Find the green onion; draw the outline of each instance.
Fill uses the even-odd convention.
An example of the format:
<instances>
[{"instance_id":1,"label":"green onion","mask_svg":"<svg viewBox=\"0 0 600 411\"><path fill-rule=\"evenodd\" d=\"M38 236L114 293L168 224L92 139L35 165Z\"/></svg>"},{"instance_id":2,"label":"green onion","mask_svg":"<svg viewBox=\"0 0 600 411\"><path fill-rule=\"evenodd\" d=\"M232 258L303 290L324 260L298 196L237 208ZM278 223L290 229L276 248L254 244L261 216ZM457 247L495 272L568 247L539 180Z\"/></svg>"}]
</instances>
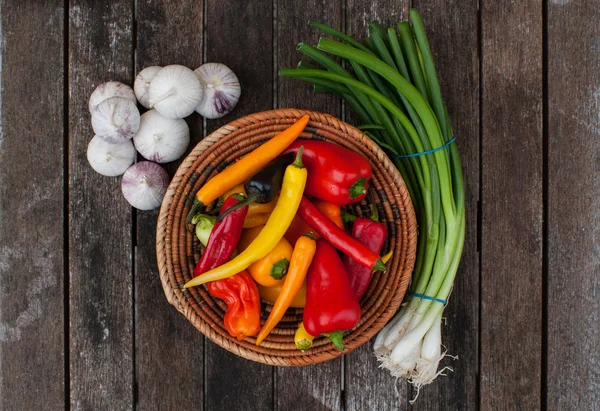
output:
<instances>
[{"instance_id":1,"label":"green onion","mask_svg":"<svg viewBox=\"0 0 600 411\"><path fill-rule=\"evenodd\" d=\"M375 21L369 25L370 36L361 43L354 38L322 24L313 22L309 24L341 41L321 37L316 48L301 43L298 50L315 61L318 65L301 64L297 69L280 70L280 76L308 81L321 89L329 90L344 99L357 114L363 125L359 127L389 154L405 180L413 201L419 224L419 236L416 262L406 302L398 313L380 332L375 342L374 350L380 361L394 376L406 378L419 388L433 381L443 370L438 371L439 361L445 356L441 351L440 320L454 282L464 244L465 228L464 183L458 150L455 143L429 154L400 159L396 157L440 148L453 137L452 127L442 97L433 59L421 19L417 11L412 9L410 15L412 26L407 22L399 23L397 32L394 28L385 29ZM343 59L348 70L326 54Z\"/></svg>"}]
</instances>

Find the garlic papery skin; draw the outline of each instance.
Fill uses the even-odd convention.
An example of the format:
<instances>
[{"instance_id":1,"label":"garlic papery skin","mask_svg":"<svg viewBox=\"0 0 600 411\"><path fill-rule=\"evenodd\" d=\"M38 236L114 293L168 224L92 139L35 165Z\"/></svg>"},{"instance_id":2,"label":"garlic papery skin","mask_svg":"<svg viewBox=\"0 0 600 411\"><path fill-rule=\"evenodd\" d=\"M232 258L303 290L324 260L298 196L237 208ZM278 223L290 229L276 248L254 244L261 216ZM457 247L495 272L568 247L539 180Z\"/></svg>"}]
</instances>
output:
<instances>
[{"instance_id":1,"label":"garlic papery skin","mask_svg":"<svg viewBox=\"0 0 600 411\"><path fill-rule=\"evenodd\" d=\"M128 99L121 97L113 97L103 101L96 107L92 113L92 126L96 136L111 144L117 144L122 143L130 139L136 134L139 129L140 123L140 113L135 103Z\"/></svg>"},{"instance_id":2,"label":"garlic papery skin","mask_svg":"<svg viewBox=\"0 0 600 411\"><path fill-rule=\"evenodd\" d=\"M160 70L151 81L149 89L149 104L150 108L155 108L159 113L168 118L181 119L193 113L200 103L202 98L202 89L199 81L193 71L186 67L179 65L169 65Z\"/></svg>"},{"instance_id":3,"label":"garlic papery skin","mask_svg":"<svg viewBox=\"0 0 600 411\"><path fill-rule=\"evenodd\" d=\"M132 101L134 104L137 102L134 90L126 84L116 81L109 81L98 86L91 94L89 102L89 109L90 113L102 102L111 97L122 97Z\"/></svg>"},{"instance_id":4,"label":"garlic papery skin","mask_svg":"<svg viewBox=\"0 0 600 411\"><path fill-rule=\"evenodd\" d=\"M196 111L201 115L209 119L214 119L222 117L232 111L239 100L241 93L241 87L238 79L234 72L224 64L218 63L207 63L194 70L201 84L203 93L201 102Z\"/></svg>"},{"instance_id":5,"label":"garlic papery skin","mask_svg":"<svg viewBox=\"0 0 600 411\"><path fill-rule=\"evenodd\" d=\"M170 162L179 159L185 152L189 144L190 138L190 133L189 128L185 120L181 119L171 119L163 116L155 110L150 110L142 115L140 127L137 133L133 138L133 142L138 152L145 158L151 161L162 163Z\"/></svg>"},{"instance_id":6,"label":"garlic papery skin","mask_svg":"<svg viewBox=\"0 0 600 411\"><path fill-rule=\"evenodd\" d=\"M92 168L101 175L112 177L121 175L134 163L136 156L136 151L132 142L128 140L123 143L117 144L109 144L95 135L88 144L87 153L87 158Z\"/></svg>"},{"instance_id":7,"label":"garlic papery skin","mask_svg":"<svg viewBox=\"0 0 600 411\"><path fill-rule=\"evenodd\" d=\"M143 161L135 164L128 169L122 177L121 186L124 197L132 206L140 210L151 210L160 206L165 193L169 184L169 177L166 171L158 164L147 161Z\"/></svg>"},{"instance_id":8,"label":"garlic papery skin","mask_svg":"<svg viewBox=\"0 0 600 411\"><path fill-rule=\"evenodd\" d=\"M163 68L159 66L151 66L145 68L141 71L137 75L135 80L133 89L138 102L144 107L148 109L150 108L149 99L149 90L150 84L155 75Z\"/></svg>"}]
</instances>

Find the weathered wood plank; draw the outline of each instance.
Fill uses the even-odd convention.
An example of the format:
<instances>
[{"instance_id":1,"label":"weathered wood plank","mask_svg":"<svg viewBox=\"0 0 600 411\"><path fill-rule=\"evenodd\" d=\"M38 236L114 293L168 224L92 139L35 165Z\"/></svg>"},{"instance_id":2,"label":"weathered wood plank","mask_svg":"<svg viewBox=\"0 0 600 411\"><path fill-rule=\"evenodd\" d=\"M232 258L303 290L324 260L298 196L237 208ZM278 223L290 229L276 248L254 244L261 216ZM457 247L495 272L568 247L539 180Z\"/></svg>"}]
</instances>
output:
<instances>
[{"instance_id":1,"label":"weathered wood plank","mask_svg":"<svg viewBox=\"0 0 600 411\"><path fill-rule=\"evenodd\" d=\"M30 409L47 410L63 408L65 403L64 308L63 208L64 86L64 10L62 1L49 1L42 4L3 1L0 5L0 166L0 347L0 410Z\"/></svg>"},{"instance_id":2,"label":"weathered wood plank","mask_svg":"<svg viewBox=\"0 0 600 411\"><path fill-rule=\"evenodd\" d=\"M387 370L379 369L377 360L372 351L372 341L344 357L344 394L345 409L349 411L396 409L407 409L407 385L404 381L394 379ZM398 1L392 0L380 0L372 2L367 2L360 0L346 0L345 21L346 32L361 40L368 36L368 24L376 19L385 28L396 26L398 22L405 20L408 16L409 0ZM352 124L356 124L354 115L348 107L346 120Z\"/></svg>"},{"instance_id":3,"label":"weathered wood plank","mask_svg":"<svg viewBox=\"0 0 600 411\"><path fill-rule=\"evenodd\" d=\"M70 346L71 408L76 409L132 409L134 405L133 384L133 332L131 208L121 194L120 179L104 177L94 172L86 160L86 147L93 135L88 108L88 97L97 85L108 80L118 80L132 85L133 49L132 45L133 3L129 1L104 3L88 0L73 0L69 10L69 196Z\"/></svg>"},{"instance_id":4,"label":"weathered wood plank","mask_svg":"<svg viewBox=\"0 0 600 411\"><path fill-rule=\"evenodd\" d=\"M204 402L203 396L204 386L204 337L166 301L159 278L156 262L156 223L159 210L149 211L137 211L137 250L135 262L135 314L136 318L135 339L136 351L137 403L138 409L202 409ZM137 17L136 73L145 67L155 65L183 64L193 70L202 63L202 53L203 2L194 0L166 3L147 0L138 2ZM191 140L188 152L201 140L203 132L202 119L195 113L186 119L190 126ZM164 165L172 176L181 161Z\"/></svg>"},{"instance_id":5,"label":"weathered wood plank","mask_svg":"<svg viewBox=\"0 0 600 411\"><path fill-rule=\"evenodd\" d=\"M341 394L343 381L341 377L342 359L337 359L324 363L306 367L278 368L276 374L276 409L281 410L303 409L318 410L336 410L341 408L342 404ZM280 0L276 2L277 16L275 37L277 46L277 58L278 68L294 68L302 57L296 50L296 45L302 41L315 45L320 33L311 28L307 24L309 20L320 21L338 29L342 28L342 2L324 2L313 0L302 2L290 0ZM313 95L312 88L309 84L295 80L278 78L277 83L278 87L277 102L278 107L306 108L331 114L337 117L341 117L341 104L339 98L329 95Z\"/></svg>"},{"instance_id":6,"label":"weathered wood plank","mask_svg":"<svg viewBox=\"0 0 600 411\"><path fill-rule=\"evenodd\" d=\"M481 335L480 396L482 409L540 409L542 328L542 218L543 208L542 61L542 2L538 0L515 2L485 2L481 3L482 35L482 202Z\"/></svg>"},{"instance_id":7,"label":"weathered wood plank","mask_svg":"<svg viewBox=\"0 0 600 411\"><path fill-rule=\"evenodd\" d=\"M255 112L271 109L273 104L273 52L272 48L273 2L269 0L237 3L234 8L229 3L216 0L209 0L207 9L206 46L206 62L219 62L228 66L236 73L242 87L242 94L240 100L232 113L216 120L207 120L207 134L236 118ZM271 410L273 405L273 367L252 362L232 354L208 340L206 346L206 406L208 410L217 409L240 410Z\"/></svg>"},{"instance_id":8,"label":"weathered wood plank","mask_svg":"<svg viewBox=\"0 0 600 411\"><path fill-rule=\"evenodd\" d=\"M464 251L449 304L444 313L447 323L443 328L442 341L447 348L449 354L458 356L457 361L447 357L440 366L451 366L456 371L447 373L448 377L438 377L433 384L422 388L414 408L426 410L451 409L470 410L478 408L477 385L478 359L479 287L479 255L477 249L477 210L479 195L479 148L479 71L478 48L478 12L476 3L457 0L442 2L426 0L417 0L412 3L419 11L423 19L436 64L444 98L449 111L461 156L465 179L466 196L465 200L467 221Z\"/></svg>"},{"instance_id":9,"label":"weathered wood plank","mask_svg":"<svg viewBox=\"0 0 600 411\"><path fill-rule=\"evenodd\" d=\"M596 1L550 1L548 5L548 142L548 288L547 403L548 409L557 410L563 409L600 410L600 375L598 371L600 336L600 303L598 297L600 285L600 182L598 178L600 161L600 11Z\"/></svg>"}]
</instances>

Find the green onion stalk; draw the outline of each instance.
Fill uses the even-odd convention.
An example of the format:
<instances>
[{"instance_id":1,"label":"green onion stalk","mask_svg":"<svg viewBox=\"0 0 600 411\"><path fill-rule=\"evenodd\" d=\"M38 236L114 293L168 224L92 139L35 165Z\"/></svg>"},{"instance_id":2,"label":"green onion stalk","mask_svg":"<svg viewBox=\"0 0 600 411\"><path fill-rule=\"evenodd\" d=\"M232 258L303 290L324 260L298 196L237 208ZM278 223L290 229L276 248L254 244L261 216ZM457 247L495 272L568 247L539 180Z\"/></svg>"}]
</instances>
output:
<instances>
[{"instance_id":1,"label":"green onion stalk","mask_svg":"<svg viewBox=\"0 0 600 411\"><path fill-rule=\"evenodd\" d=\"M442 98L434 62L419 13L411 8L410 22L402 22L386 30L375 21L369 25L369 36L362 43L350 36L325 25L311 22L310 25L330 35L336 39L320 38L317 47L302 43L296 49L311 61L302 60L296 69L283 69L279 75L312 82L316 93L330 92L341 97L357 115L364 133L368 135L386 151L404 178L413 202L419 226L419 236L414 271L405 302L400 310L378 335L374 344L374 351L382 365L396 377L406 378L419 388L433 381L444 370L438 370L440 361L446 354L441 352L441 317L451 291L463 249L465 230L465 214L463 174L457 147L451 142L454 136L448 113ZM329 56L338 57L347 63L343 66ZM410 154L427 152L432 150L430 154L405 157Z\"/></svg>"}]
</instances>

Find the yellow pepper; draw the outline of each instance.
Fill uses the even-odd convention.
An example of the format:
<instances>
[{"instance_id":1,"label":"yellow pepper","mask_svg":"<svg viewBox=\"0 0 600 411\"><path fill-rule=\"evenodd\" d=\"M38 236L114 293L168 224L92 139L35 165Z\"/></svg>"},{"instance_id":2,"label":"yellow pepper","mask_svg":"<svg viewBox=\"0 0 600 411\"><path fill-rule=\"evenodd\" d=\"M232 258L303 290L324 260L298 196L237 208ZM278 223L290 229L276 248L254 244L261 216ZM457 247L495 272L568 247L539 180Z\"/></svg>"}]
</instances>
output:
<instances>
[{"instance_id":1,"label":"yellow pepper","mask_svg":"<svg viewBox=\"0 0 600 411\"><path fill-rule=\"evenodd\" d=\"M311 335L306 331L302 322L301 322L295 334L294 341L297 348L304 352L311 348L313 341L315 337Z\"/></svg>"},{"instance_id":2,"label":"yellow pepper","mask_svg":"<svg viewBox=\"0 0 600 411\"><path fill-rule=\"evenodd\" d=\"M295 162L287 167L284 176L281 192L275 208L269 218L264 228L250 245L236 257L223 265L208 271L202 275L194 278L185 284L183 288L187 288L230 277L243 270L247 269L250 265L264 257L279 243L290 224L297 211L302 198L307 178L307 172L302 163L302 156L303 148L301 147L298 152Z\"/></svg>"},{"instance_id":3,"label":"yellow pepper","mask_svg":"<svg viewBox=\"0 0 600 411\"><path fill-rule=\"evenodd\" d=\"M275 303L280 293L282 288L282 284L272 287L265 287L258 284L259 294L263 299L272 303ZM290 305L291 307L298 308L304 308L306 304L306 280L304 282Z\"/></svg>"},{"instance_id":4,"label":"yellow pepper","mask_svg":"<svg viewBox=\"0 0 600 411\"><path fill-rule=\"evenodd\" d=\"M264 257L250 265L247 270L255 281L259 284L266 287L270 287L283 284L283 278L287 273L290 262L292 256L293 248L283 237L268 254Z\"/></svg>"}]
</instances>

